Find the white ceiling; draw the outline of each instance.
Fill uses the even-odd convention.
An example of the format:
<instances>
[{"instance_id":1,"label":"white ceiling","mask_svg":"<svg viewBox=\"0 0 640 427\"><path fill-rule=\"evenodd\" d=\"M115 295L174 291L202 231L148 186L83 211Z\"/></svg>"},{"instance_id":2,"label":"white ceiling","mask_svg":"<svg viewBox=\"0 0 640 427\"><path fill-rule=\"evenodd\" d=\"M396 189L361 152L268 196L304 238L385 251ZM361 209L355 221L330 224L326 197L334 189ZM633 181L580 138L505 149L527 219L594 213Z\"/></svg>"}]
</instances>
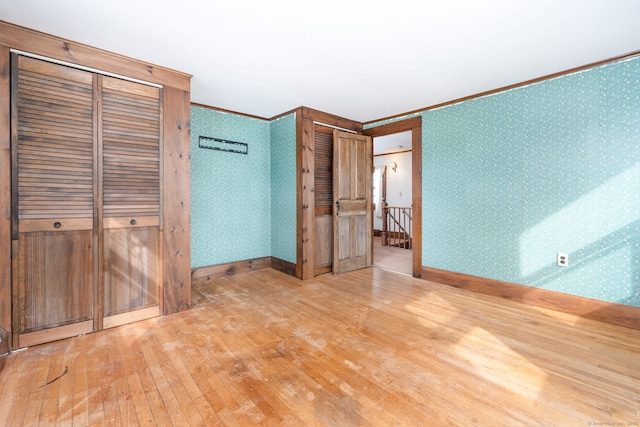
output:
<instances>
[{"instance_id":1,"label":"white ceiling","mask_svg":"<svg viewBox=\"0 0 640 427\"><path fill-rule=\"evenodd\" d=\"M374 155L379 155L404 151L412 150L412 132L409 131L388 135L373 138L373 145Z\"/></svg>"},{"instance_id":2,"label":"white ceiling","mask_svg":"<svg viewBox=\"0 0 640 427\"><path fill-rule=\"evenodd\" d=\"M0 19L65 38L192 74L192 102L269 118L302 105L365 122L422 108L640 50L640 0L325 0L321 2L298 0L115 0L103 1L69 0L0 0Z\"/></svg>"}]
</instances>

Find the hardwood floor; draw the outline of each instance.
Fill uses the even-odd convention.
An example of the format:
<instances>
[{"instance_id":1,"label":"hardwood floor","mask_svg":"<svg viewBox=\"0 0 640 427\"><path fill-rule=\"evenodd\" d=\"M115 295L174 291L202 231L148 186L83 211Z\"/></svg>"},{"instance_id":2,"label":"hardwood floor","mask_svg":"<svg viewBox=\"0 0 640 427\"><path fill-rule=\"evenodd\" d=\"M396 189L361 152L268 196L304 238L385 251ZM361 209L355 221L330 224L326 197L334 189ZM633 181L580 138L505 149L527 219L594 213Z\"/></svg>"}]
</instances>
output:
<instances>
[{"instance_id":1,"label":"hardwood floor","mask_svg":"<svg viewBox=\"0 0 640 427\"><path fill-rule=\"evenodd\" d=\"M8 356L0 376L0 425L12 426L53 425L320 425L331 426L386 425L429 426L433 425L532 426L636 425L640 420L640 332L439 285L376 268L371 268L335 276L330 273L304 282L270 269L193 284L193 310L34 347Z\"/></svg>"},{"instance_id":2,"label":"hardwood floor","mask_svg":"<svg viewBox=\"0 0 640 427\"><path fill-rule=\"evenodd\" d=\"M374 266L388 270L398 272L403 274L412 275L412 251L408 249L404 249L391 246L381 246L381 237L374 237Z\"/></svg>"}]
</instances>

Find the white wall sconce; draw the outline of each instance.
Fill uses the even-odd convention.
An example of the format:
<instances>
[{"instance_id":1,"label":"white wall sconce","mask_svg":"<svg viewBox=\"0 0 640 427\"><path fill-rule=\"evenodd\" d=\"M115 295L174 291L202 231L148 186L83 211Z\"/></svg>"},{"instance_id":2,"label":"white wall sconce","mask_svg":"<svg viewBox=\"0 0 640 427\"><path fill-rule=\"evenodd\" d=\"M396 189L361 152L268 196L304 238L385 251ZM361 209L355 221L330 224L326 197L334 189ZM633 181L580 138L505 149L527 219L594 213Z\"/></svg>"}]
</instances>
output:
<instances>
[{"instance_id":1,"label":"white wall sconce","mask_svg":"<svg viewBox=\"0 0 640 427\"><path fill-rule=\"evenodd\" d=\"M392 162L391 165L392 170L395 172L397 171L397 164L396 162Z\"/></svg>"}]
</instances>

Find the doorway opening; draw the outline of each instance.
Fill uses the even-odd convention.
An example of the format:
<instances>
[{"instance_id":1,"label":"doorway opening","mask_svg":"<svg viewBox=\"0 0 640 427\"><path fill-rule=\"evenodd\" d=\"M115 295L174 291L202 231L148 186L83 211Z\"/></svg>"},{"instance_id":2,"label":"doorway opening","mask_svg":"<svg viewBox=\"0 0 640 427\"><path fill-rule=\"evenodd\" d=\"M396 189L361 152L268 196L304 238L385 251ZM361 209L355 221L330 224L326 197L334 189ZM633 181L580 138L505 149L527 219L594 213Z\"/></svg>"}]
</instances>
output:
<instances>
[{"instance_id":1,"label":"doorway opening","mask_svg":"<svg viewBox=\"0 0 640 427\"><path fill-rule=\"evenodd\" d=\"M392 250L403 259L411 258L411 269L402 271L419 279L422 275L422 116L418 116L365 129L362 133L374 138L373 147L374 162L385 154L393 154L398 156L397 160L390 159L379 161L380 169L379 191L377 202L378 218L384 216L383 206L392 207L392 203L398 203L398 210L394 212L395 218L391 223L402 227L391 228L387 222L387 235L382 235L382 219L377 218L374 212L374 222L379 219L377 223L380 230L380 240L374 239L373 264L383 268L385 254L380 250ZM397 180L401 172L405 172L409 179L410 184L405 183L398 186L383 185L382 178ZM400 271L402 262L394 257L388 257L390 269L394 271ZM386 140L389 147L386 153L381 150L385 141L384 137L390 137ZM391 239L391 248L388 243L383 245L383 238ZM386 193L382 194L383 189Z\"/></svg>"},{"instance_id":2,"label":"doorway opening","mask_svg":"<svg viewBox=\"0 0 640 427\"><path fill-rule=\"evenodd\" d=\"M374 218L374 266L412 276L413 270L412 256L413 246L412 154L412 130L398 133L376 137L373 141L373 162L374 166L373 183Z\"/></svg>"}]
</instances>

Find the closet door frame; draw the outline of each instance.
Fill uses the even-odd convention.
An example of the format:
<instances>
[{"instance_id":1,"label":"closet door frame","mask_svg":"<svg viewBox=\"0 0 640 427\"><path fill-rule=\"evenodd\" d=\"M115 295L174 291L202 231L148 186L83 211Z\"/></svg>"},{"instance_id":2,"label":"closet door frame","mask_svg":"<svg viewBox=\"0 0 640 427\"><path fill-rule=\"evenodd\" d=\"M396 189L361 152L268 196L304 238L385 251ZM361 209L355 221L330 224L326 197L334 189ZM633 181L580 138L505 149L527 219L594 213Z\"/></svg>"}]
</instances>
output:
<instances>
[{"instance_id":1,"label":"closet door frame","mask_svg":"<svg viewBox=\"0 0 640 427\"><path fill-rule=\"evenodd\" d=\"M10 56L12 52L26 52L55 60L116 74L163 86L163 155L164 185L163 252L168 255L163 262L163 301L162 314L166 315L191 309L190 226L190 88L190 74L174 70L31 29L0 21L0 105L0 335L11 349L17 348L17 343L8 338L13 335L12 289L15 282L12 254L16 241L12 240L11 227L12 204L11 199L11 116L10 107L11 87Z\"/></svg>"}]
</instances>

